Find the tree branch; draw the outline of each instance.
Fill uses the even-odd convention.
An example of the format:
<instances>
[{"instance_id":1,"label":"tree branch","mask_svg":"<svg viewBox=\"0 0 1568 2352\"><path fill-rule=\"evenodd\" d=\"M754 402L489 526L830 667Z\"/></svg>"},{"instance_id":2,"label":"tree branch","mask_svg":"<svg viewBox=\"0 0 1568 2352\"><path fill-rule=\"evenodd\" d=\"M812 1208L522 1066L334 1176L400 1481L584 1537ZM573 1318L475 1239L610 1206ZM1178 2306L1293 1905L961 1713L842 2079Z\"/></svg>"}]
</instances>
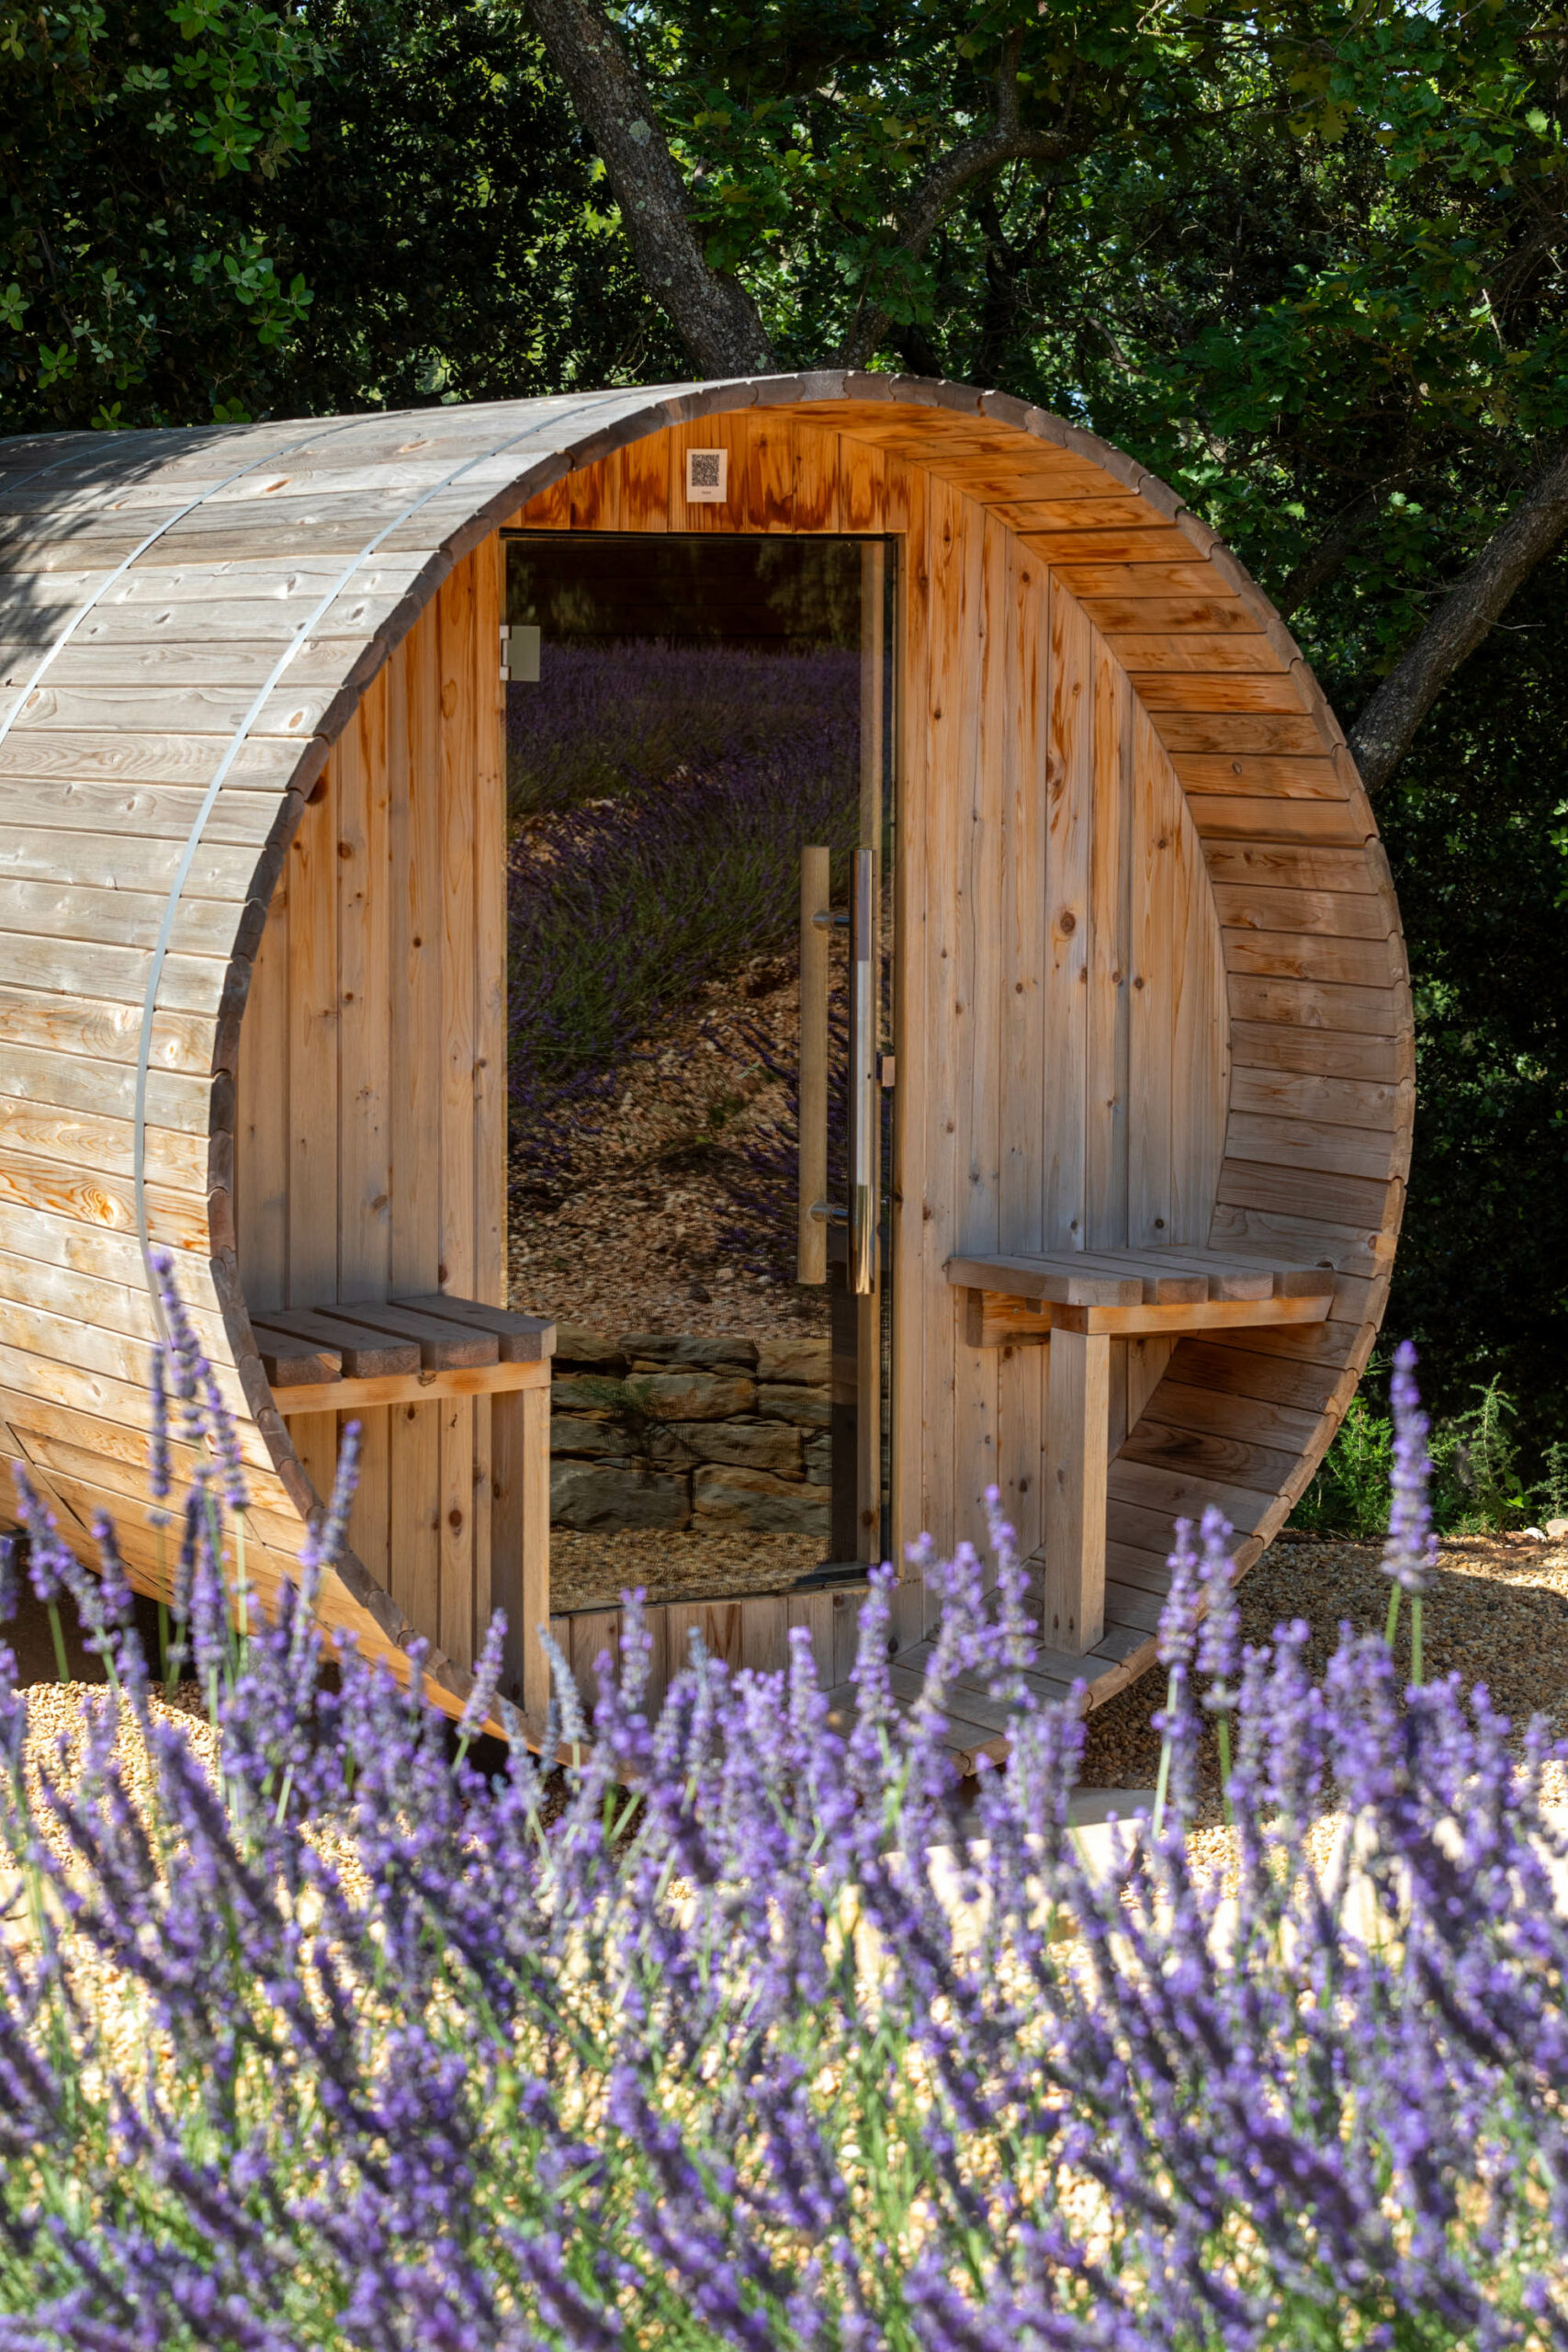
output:
<instances>
[{"instance_id":1,"label":"tree branch","mask_svg":"<svg viewBox=\"0 0 1568 2352\"><path fill-rule=\"evenodd\" d=\"M670 317L700 374L721 377L774 372L774 356L756 305L737 278L710 268L688 216L684 187L639 76L597 0L527 0L528 9L552 64L565 85L579 120L604 164L643 283Z\"/></svg>"},{"instance_id":2,"label":"tree branch","mask_svg":"<svg viewBox=\"0 0 1568 2352\"><path fill-rule=\"evenodd\" d=\"M1405 467L1371 486L1345 508L1288 576L1276 603L1281 617L1288 620L1295 611L1339 571L1354 546L1376 519L1384 495L1410 479L1413 468Z\"/></svg>"},{"instance_id":3,"label":"tree branch","mask_svg":"<svg viewBox=\"0 0 1568 2352\"><path fill-rule=\"evenodd\" d=\"M1483 639L1520 586L1568 531L1568 436L1562 437L1527 483L1522 496L1368 702L1349 731L1348 741L1368 790L1374 791L1389 780L1406 753L1421 722L1454 673Z\"/></svg>"},{"instance_id":4,"label":"tree branch","mask_svg":"<svg viewBox=\"0 0 1568 2352\"><path fill-rule=\"evenodd\" d=\"M890 255L919 256L958 197L973 182L1016 160L1061 161L1082 144L1064 132L1030 131L1022 123L1018 84L1024 36L1020 28L1009 34L1002 45L995 78L996 100L992 120L987 130L964 141L932 164L908 200ZM861 303L840 349L840 365L859 368L866 363L889 323L888 314L877 305Z\"/></svg>"}]
</instances>

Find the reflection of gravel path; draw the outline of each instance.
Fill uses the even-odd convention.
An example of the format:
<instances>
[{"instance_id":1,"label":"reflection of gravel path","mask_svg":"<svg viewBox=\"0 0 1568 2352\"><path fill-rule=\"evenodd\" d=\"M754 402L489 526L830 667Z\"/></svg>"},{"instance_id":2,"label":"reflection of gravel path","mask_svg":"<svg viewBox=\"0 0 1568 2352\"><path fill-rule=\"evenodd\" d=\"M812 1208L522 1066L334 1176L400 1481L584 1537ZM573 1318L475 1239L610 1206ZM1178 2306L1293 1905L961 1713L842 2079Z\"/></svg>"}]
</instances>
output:
<instances>
[{"instance_id":1,"label":"reflection of gravel path","mask_svg":"<svg viewBox=\"0 0 1568 2352\"><path fill-rule=\"evenodd\" d=\"M650 1601L741 1598L783 1590L820 1564L825 1549L820 1537L741 1531L715 1533L644 1530L583 1533L557 1529L551 1534L551 1612L619 1607L623 1591L641 1588Z\"/></svg>"},{"instance_id":2,"label":"reflection of gravel path","mask_svg":"<svg viewBox=\"0 0 1568 2352\"><path fill-rule=\"evenodd\" d=\"M1546 1715L1560 1735L1568 1735L1568 1545L1533 1543L1517 1536L1448 1538L1424 1611L1424 1662L1428 1680L1457 1670L1466 1690L1482 1681L1519 1734L1537 1711ZM1243 1642L1261 1643L1280 1623L1301 1616L1313 1629L1306 1670L1319 1678L1347 1619L1358 1633L1382 1631L1390 1596L1378 1545L1286 1536L1279 1540L1239 1586ZM1096 1711L1089 1724L1083 1774L1086 1783L1103 1786L1150 1786L1156 1776L1159 1745L1148 1719L1163 1702L1163 1677L1156 1670ZM1211 1739L1204 1753L1206 1791L1217 1808L1217 1754ZM1401 1655L1408 1657L1408 1604L1402 1608Z\"/></svg>"},{"instance_id":3,"label":"reflection of gravel path","mask_svg":"<svg viewBox=\"0 0 1568 2352\"><path fill-rule=\"evenodd\" d=\"M700 1006L671 1016L657 1028L624 1075L618 1104L605 1111L602 1132L582 1135L573 1153L570 1194L549 1213L514 1206L511 1216L510 1276L513 1306L607 1333L635 1329L700 1334L827 1331L827 1292L773 1284L741 1271L720 1251L719 1232L733 1214L705 1171L714 1153L732 1149L752 1126L778 1115L780 1090L761 1072L742 1029L761 1027L780 1052L793 1054L797 1023L797 986L783 959L757 958L738 978L713 984Z\"/></svg>"}]
</instances>

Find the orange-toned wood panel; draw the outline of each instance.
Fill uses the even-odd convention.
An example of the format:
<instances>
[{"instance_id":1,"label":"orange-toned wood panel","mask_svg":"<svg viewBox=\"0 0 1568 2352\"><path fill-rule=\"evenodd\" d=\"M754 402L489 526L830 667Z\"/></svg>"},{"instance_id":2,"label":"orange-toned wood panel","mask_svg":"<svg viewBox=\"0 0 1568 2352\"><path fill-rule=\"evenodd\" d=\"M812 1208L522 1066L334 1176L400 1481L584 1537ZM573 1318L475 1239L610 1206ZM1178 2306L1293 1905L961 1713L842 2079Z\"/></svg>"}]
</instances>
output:
<instances>
[{"instance_id":1,"label":"orange-toned wood panel","mask_svg":"<svg viewBox=\"0 0 1568 2352\"><path fill-rule=\"evenodd\" d=\"M943 1266L953 1251L1122 1245L1132 1239L1207 1241L1224 1136L1227 1011L1213 899L1179 780L1109 639L1045 560L1058 539L1010 528L994 436L943 431L939 464L919 464L919 434L842 432L766 410L703 420L660 433L543 494L517 518L523 527L626 528L631 480L667 486L667 505L644 526L709 531L897 531L902 539L897 1016L898 1083L894 1413L897 1541L928 1529L942 1544L977 1530L984 1487L995 1480L1025 1545L1039 1542L1047 1351L970 1349ZM1094 468L1057 451L1027 451L1043 491L1060 492L1096 551ZM728 494L722 506L684 503L686 451L716 447L728 451ZM1164 1368L1160 1347L1142 1350L1131 1387L1124 1343L1114 1374L1123 1428ZM1140 557L1169 557L1163 519L1145 510L1120 521ZM1224 644L1210 602L1199 604L1200 650ZM1220 675L1221 708L1233 697L1228 666Z\"/></svg>"},{"instance_id":2,"label":"orange-toned wood panel","mask_svg":"<svg viewBox=\"0 0 1568 2352\"><path fill-rule=\"evenodd\" d=\"M440 1287L501 1303L503 1294L505 1151L504 831L498 542L491 538L458 566L364 696L303 815L263 938L242 1032L236 1145L236 1212L241 1285L251 1310L378 1299ZM366 1411L351 1544L422 1634L464 1666L475 1656L494 1593L489 1546L492 1409L490 1400L450 1400ZM289 1434L319 1495L331 1488L340 1435L337 1415L297 1417Z\"/></svg>"}]
</instances>

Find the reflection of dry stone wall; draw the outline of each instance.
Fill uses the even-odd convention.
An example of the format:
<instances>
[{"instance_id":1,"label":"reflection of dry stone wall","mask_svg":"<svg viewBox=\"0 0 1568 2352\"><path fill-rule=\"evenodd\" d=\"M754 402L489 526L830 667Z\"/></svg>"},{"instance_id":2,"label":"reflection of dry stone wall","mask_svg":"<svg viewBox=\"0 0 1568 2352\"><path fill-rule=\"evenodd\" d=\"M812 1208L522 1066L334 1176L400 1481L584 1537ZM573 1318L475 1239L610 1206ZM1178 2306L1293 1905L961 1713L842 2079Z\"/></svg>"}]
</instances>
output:
<instances>
[{"instance_id":1,"label":"reflection of dry stone wall","mask_svg":"<svg viewBox=\"0 0 1568 2352\"><path fill-rule=\"evenodd\" d=\"M659 1528L719 1532L743 1528L829 1537L829 1342L814 1338L623 1334L612 1339L566 1323L558 1326L551 1398L551 1523L578 1531Z\"/></svg>"}]
</instances>

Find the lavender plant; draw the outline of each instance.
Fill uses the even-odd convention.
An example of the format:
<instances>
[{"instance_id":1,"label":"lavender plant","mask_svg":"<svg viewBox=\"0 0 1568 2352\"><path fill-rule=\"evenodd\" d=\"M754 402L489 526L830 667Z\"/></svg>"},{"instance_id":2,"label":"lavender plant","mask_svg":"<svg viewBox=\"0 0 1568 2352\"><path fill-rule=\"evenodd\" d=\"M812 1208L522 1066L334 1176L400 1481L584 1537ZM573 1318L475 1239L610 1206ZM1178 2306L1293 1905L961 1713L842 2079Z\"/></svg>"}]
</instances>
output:
<instances>
[{"instance_id":1,"label":"lavender plant","mask_svg":"<svg viewBox=\"0 0 1568 2352\"><path fill-rule=\"evenodd\" d=\"M524 1739L487 1775L468 1744L494 1703L495 1641L459 1735L344 1645L324 1683L310 1603L347 1506L346 1478L273 1620L254 1610L249 1646L211 1696L220 1750L210 1763L152 1691L112 1568L96 1601L36 1502L28 1503L34 1556L98 1611L115 1681L85 1707L81 1756L28 1768L25 1695L0 1671L0 1809L12 1879L0 2000L0 2345L7 2352L203 2346L627 2352L635 2346L917 2352L1542 2345L1568 2342L1565 1975L1568 1939L1551 1883L1563 1841L1542 1801L1550 1746L1539 1724L1516 1742L1482 1691L1404 1684L1388 1642L1345 1637L1320 1687L1303 1673L1304 1625L1240 1648L1224 1522L1179 1531L1163 1643L1168 1672L1163 1817L1096 1863L1066 1826L1082 1724L1032 1695L1025 1578L990 1498L994 1589L975 1551L920 1558L942 1611L919 1697L897 1701L887 1658L890 1576L877 1575L863 1617L852 1706L833 1720L800 1636L782 1673L728 1673L697 1645L656 1716L645 1705L650 1644L634 1604L617 1672L603 1662L592 1726L562 1667L549 1742L573 1754L558 1814ZM956 1675L978 1676L1009 1715L1011 1753L961 1815L942 1716ZM1211 1705L1232 1725L1233 1867L1224 1884L1192 1859L1201 1716ZM1325 1861L1314 1830L1331 1804L1355 1830Z\"/></svg>"},{"instance_id":2,"label":"lavender plant","mask_svg":"<svg viewBox=\"0 0 1568 2352\"><path fill-rule=\"evenodd\" d=\"M514 1152L527 1183L547 1193L563 1180L570 1131L593 1120L638 1041L664 1011L691 1002L701 985L758 953L787 946L796 920L799 847L818 840L846 850L853 839L858 787L858 655L835 652L781 657L637 644L584 662L569 704L572 729L604 747L615 788L584 805L575 802L516 835L509 880L510 1103ZM634 714L660 707L661 695L684 723L705 693L705 718L677 758L675 741L645 740Z\"/></svg>"}]
</instances>

